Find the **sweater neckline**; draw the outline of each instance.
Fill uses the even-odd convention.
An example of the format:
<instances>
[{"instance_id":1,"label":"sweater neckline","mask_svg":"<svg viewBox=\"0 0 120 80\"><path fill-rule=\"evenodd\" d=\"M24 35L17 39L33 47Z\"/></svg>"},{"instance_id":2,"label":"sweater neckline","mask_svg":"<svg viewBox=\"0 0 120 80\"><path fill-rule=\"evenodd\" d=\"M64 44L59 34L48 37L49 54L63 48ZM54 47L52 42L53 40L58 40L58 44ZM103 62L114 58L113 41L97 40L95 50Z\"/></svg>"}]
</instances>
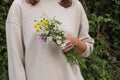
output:
<instances>
[{"instance_id":1,"label":"sweater neckline","mask_svg":"<svg viewBox=\"0 0 120 80\"><path fill-rule=\"evenodd\" d=\"M60 2L60 0L41 0L39 1L46 2Z\"/></svg>"}]
</instances>

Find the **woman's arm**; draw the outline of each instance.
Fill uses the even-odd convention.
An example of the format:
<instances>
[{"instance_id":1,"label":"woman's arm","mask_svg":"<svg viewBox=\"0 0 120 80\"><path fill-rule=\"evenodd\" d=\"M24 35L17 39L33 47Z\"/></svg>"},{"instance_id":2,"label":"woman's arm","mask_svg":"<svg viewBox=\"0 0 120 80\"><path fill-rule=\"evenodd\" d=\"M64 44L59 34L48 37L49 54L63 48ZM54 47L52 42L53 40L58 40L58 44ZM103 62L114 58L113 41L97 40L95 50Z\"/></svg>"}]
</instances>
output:
<instances>
[{"instance_id":1,"label":"woman's arm","mask_svg":"<svg viewBox=\"0 0 120 80\"><path fill-rule=\"evenodd\" d=\"M80 55L85 57L89 56L92 51L93 51L94 39L90 37L89 32L89 25L87 17L83 7L82 8L82 4L78 1L77 3L80 13L81 17L80 15L80 23L78 37L76 38L70 35L66 35L66 39L70 41L66 46L64 50L64 52L66 52L72 49L75 45L78 46L78 51Z\"/></svg>"},{"instance_id":2,"label":"woman's arm","mask_svg":"<svg viewBox=\"0 0 120 80\"><path fill-rule=\"evenodd\" d=\"M78 48L78 51L80 55L86 51L87 46L84 41L79 40L79 39L74 37L70 35L66 35L66 39L69 41L66 46L64 50L64 52L66 52L70 50L75 46L79 47Z\"/></svg>"},{"instance_id":3,"label":"woman's arm","mask_svg":"<svg viewBox=\"0 0 120 80\"><path fill-rule=\"evenodd\" d=\"M18 4L18 2L13 2L13 3L9 11L8 16L6 22L6 36L7 42L8 58L8 64L9 80L26 80L25 72L24 63L24 47L22 34L21 23L21 13L20 8ZM19 0L14 0L17 1Z\"/></svg>"}]
</instances>

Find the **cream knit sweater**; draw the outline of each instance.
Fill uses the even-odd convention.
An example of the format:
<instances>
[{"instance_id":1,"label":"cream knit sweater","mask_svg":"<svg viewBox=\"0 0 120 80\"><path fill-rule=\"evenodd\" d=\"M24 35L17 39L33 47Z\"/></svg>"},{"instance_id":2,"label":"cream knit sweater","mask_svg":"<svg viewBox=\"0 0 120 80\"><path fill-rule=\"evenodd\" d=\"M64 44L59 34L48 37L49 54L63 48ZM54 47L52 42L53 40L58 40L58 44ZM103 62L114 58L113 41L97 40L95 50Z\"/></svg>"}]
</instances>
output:
<instances>
[{"instance_id":1,"label":"cream knit sweater","mask_svg":"<svg viewBox=\"0 0 120 80\"><path fill-rule=\"evenodd\" d=\"M67 8L62 7L58 4L59 0L40 0L40 2L35 6L33 6L29 4L24 0L14 0L14 1L10 8L6 22L6 31L7 43L8 53L9 73L9 80L83 80L83 78L81 74L79 66L75 64L72 64L68 63L64 54L60 49L58 49L54 42L48 41L46 43L38 41L38 36L33 26L34 22L34 20L39 20L41 15L45 12L49 17L53 17L55 16L58 20L62 22L61 28L68 33L78 38L86 43L87 47L86 51L81 55L80 56L86 57L90 55L90 54L93 49L94 40L90 37L88 33L89 29L88 21L85 13L83 8L81 4L78 0L73 0L73 4L71 7Z\"/></svg>"}]
</instances>

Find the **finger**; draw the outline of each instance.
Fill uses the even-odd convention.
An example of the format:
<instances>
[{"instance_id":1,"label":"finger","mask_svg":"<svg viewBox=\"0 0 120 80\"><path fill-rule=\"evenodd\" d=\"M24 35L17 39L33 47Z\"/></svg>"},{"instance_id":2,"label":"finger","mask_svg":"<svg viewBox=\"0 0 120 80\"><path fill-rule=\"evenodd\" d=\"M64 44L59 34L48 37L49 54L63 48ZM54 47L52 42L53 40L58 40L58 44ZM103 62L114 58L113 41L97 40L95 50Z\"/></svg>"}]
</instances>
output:
<instances>
[{"instance_id":1,"label":"finger","mask_svg":"<svg viewBox=\"0 0 120 80\"><path fill-rule=\"evenodd\" d=\"M63 51L66 52L70 51L73 47L70 47L66 49Z\"/></svg>"},{"instance_id":2,"label":"finger","mask_svg":"<svg viewBox=\"0 0 120 80\"><path fill-rule=\"evenodd\" d=\"M72 46L74 47L75 44L73 42L69 42L65 47L64 49L68 48Z\"/></svg>"},{"instance_id":3,"label":"finger","mask_svg":"<svg viewBox=\"0 0 120 80\"><path fill-rule=\"evenodd\" d=\"M67 52L71 50L74 46L75 45L71 45L71 46L68 47L68 45L64 50L64 52Z\"/></svg>"},{"instance_id":4,"label":"finger","mask_svg":"<svg viewBox=\"0 0 120 80\"><path fill-rule=\"evenodd\" d=\"M66 45L70 44L72 42L69 40L65 41L67 42Z\"/></svg>"},{"instance_id":5,"label":"finger","mask_svg":"<svg viewBox=\"0 0 120 80\"><path fill-rule=\"evenodd\" d=\"M71 44L67 44L64 49L66 49L72 46L74 44L69 43Z\"/></svg>"},{"instance_id":6,"label":"finger","mask_svg":"<svg viewBox=\"0 0 120 80\"><path fill-rule=\"evenodd\" d=\"M63 50L63 52L65 52L71 47L73 46L72 45L65 47Z\"/></svg>"}]
</instances>

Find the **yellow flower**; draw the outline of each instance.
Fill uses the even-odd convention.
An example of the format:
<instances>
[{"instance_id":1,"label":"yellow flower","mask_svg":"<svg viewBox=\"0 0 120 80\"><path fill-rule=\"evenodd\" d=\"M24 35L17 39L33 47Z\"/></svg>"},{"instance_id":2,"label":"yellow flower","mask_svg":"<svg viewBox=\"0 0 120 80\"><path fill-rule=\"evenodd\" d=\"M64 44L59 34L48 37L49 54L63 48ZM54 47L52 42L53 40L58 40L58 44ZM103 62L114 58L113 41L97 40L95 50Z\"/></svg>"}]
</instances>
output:
<instances>
[{"instance_id":1,"label":"yellow flower","mask_svg":"<svg viewBox=\"0 0 120 80\"><path fill-rule=\"evenodd\" d=\"M43 27L41 24L37 27L40 29Z\"/></svg>"},{"instance_id":2,"label":"yellow flower","mask_svg":"<svg viewBox=\"0 0 120 80\"><path fill-rule=\"evenodd\" d=\"M49 24L48 20L42 19L41 22L42 24L48 26Z\"/></svg>"},{"instance_id":3,"label":"yellow flower","mask_svg":"<svg viewBox=\"0 0 120 80\"><path fill-rule=\"evenodd\" d=\"M41 31L38 29L36 29L37 34L39 32Z\"/></svg>"},{"instance_id":4,"label":"yellow flower","mask_svg":"<svg viewBox=\"0 0 120 80\"><path fill-rule=\"evenodd\" d=\"M45 30L43 31L46 31L46 27L45 27L41 29Z\"/></svg>"},{"instance_id":5,"label":"yellow flower","mask_svg":"<svg viewBox=\"0 0 120 80\"><path fill-rule=\"evenodd\" d=\"M34 28L38 28L39 27L39 23L37 21L36 23L35 21Z\"/></svg>"}]
</instances>

